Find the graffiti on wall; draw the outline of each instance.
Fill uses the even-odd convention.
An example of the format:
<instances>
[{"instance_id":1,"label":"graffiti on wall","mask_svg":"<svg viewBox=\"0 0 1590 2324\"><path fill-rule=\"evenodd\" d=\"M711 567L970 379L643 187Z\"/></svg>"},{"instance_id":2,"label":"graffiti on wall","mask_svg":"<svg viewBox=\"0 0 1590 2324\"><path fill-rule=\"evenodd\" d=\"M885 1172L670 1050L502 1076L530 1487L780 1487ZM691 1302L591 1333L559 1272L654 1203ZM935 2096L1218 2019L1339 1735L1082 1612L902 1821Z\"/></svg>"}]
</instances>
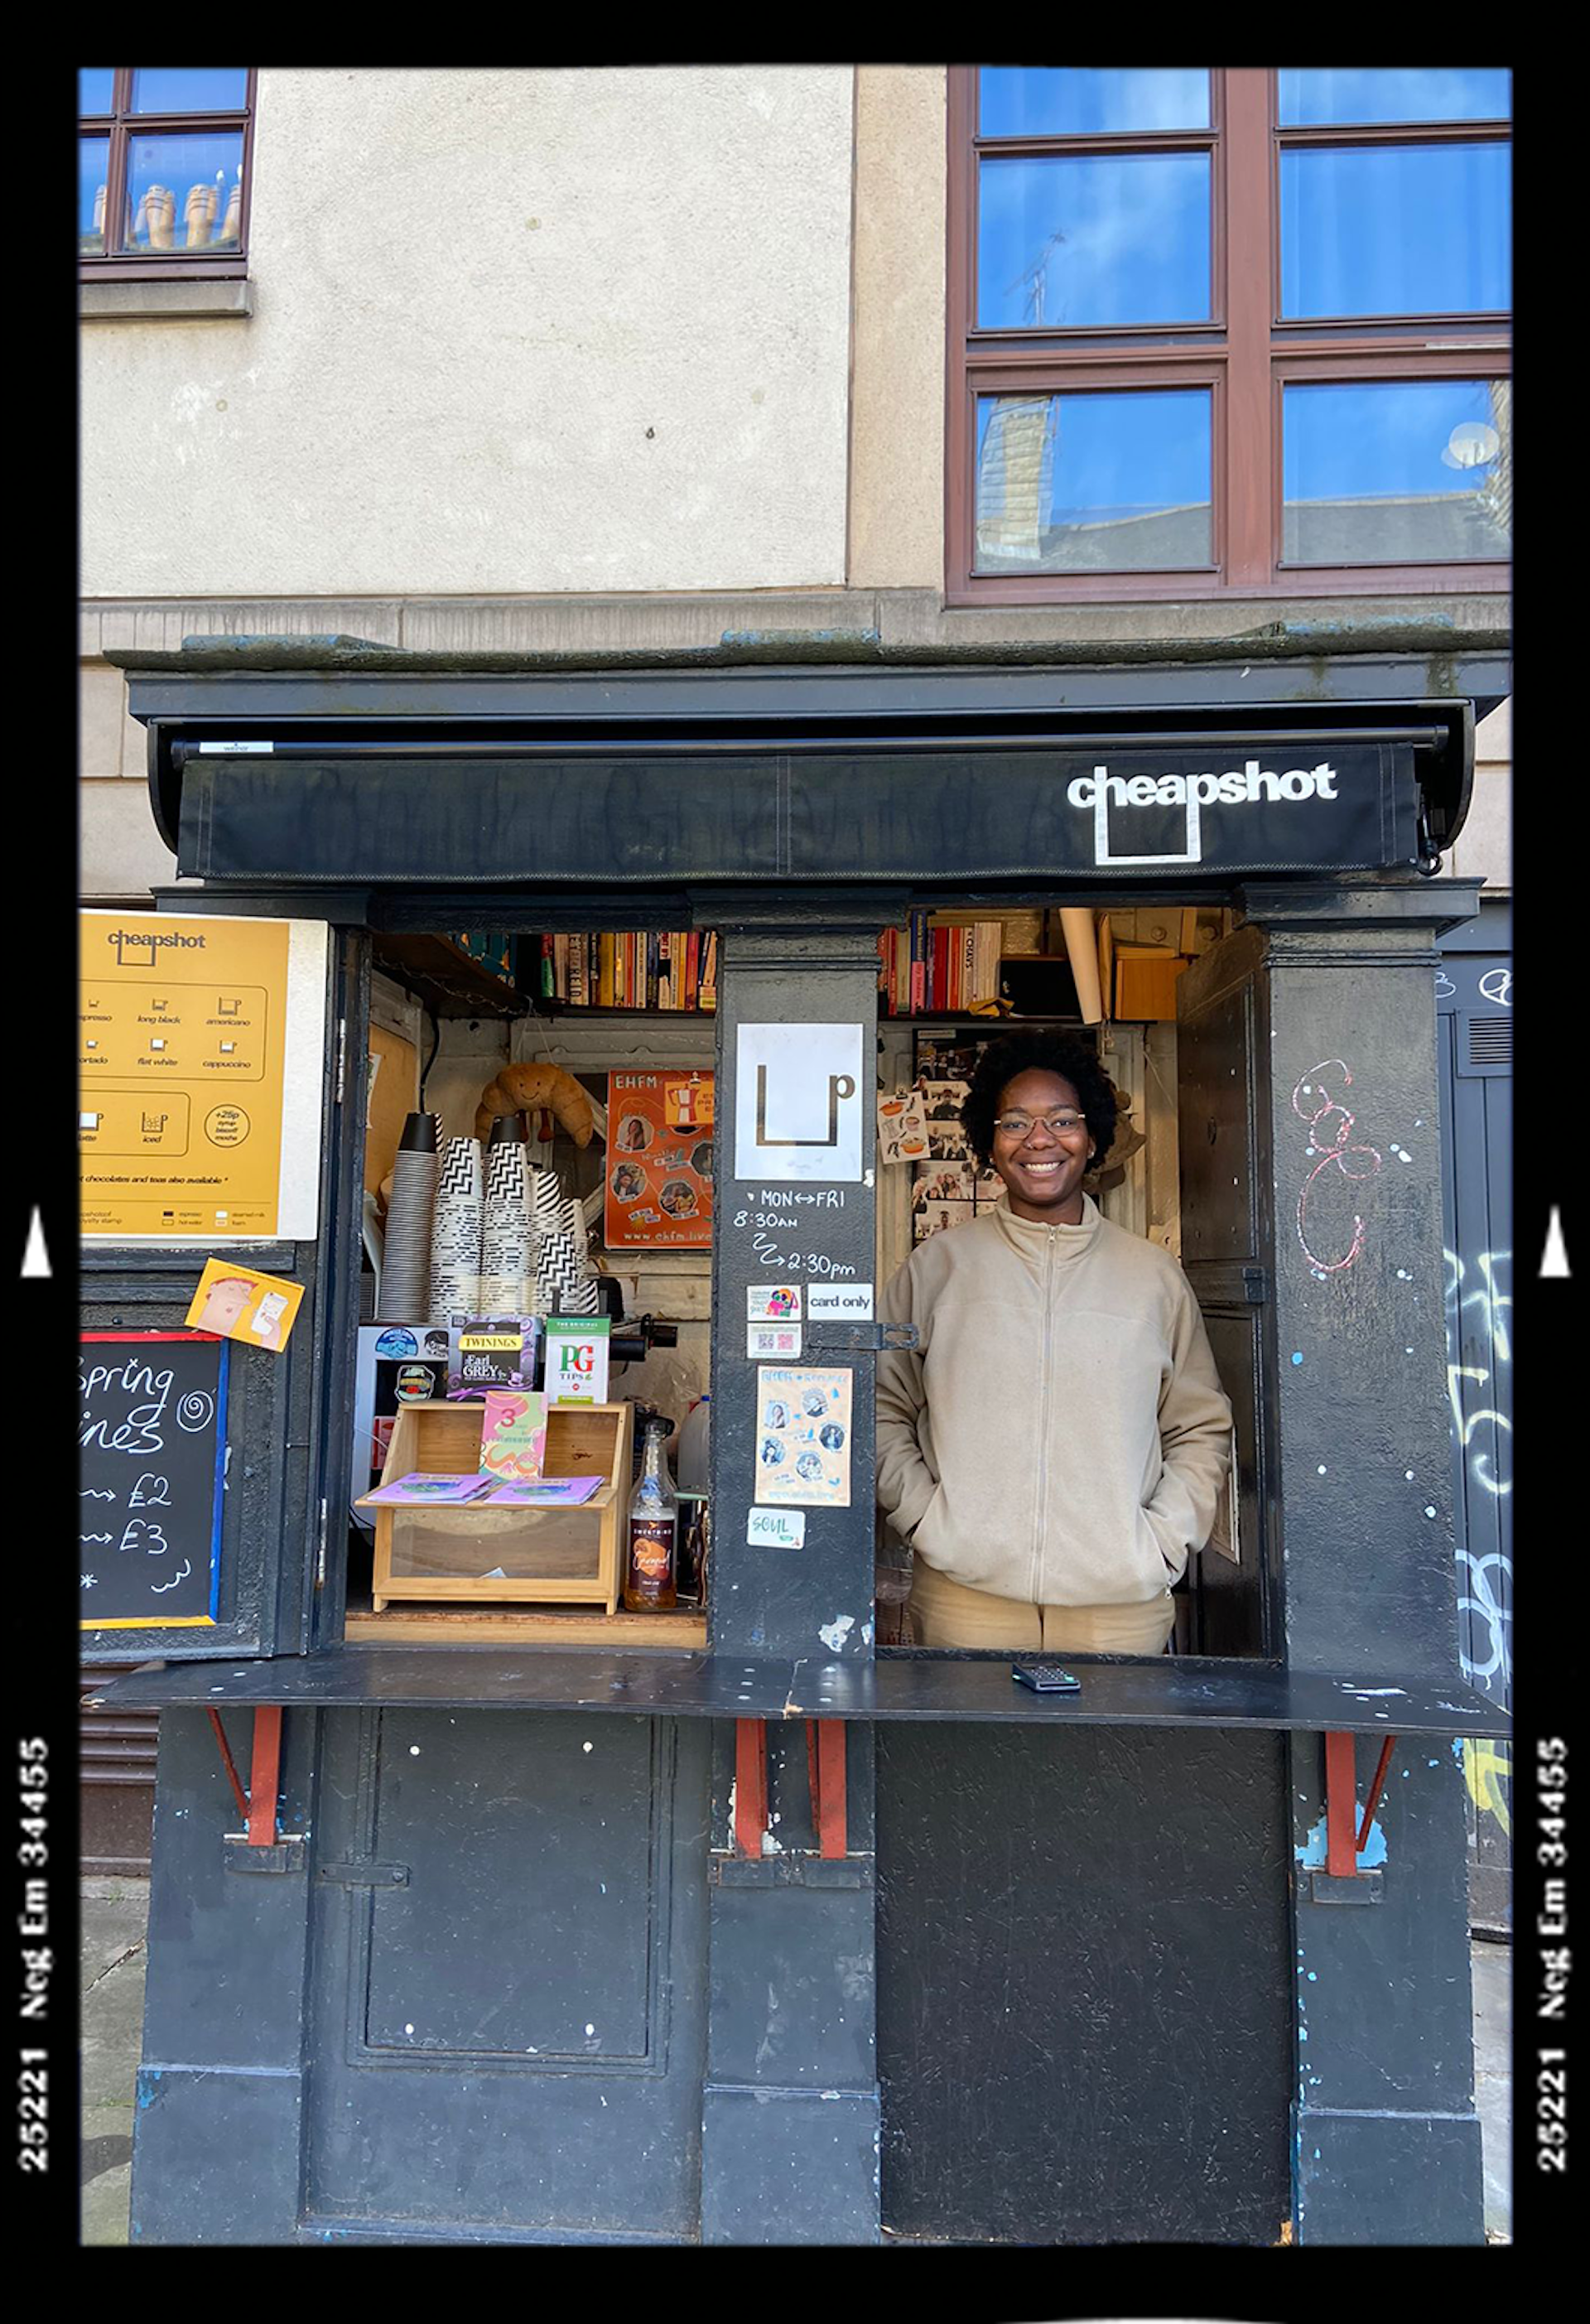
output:
<instances>
[{"instance_id":1,"label":"graffiti on wall","mask_svg":"<svg viewBox=\"0 0 1590 2324\"><path fill-rule=\"evenodd\" d=\"M1354 1078L1344 1059L1323 1059L1297 1082L1291 1094L1292 1109L1310 1129L1310 1142L1305 1154L1313 1163L1298 1193L1296 1221L1300 1241L1313 1273L1319 1280L1352 1267L1364 1250L1365 1222L1355 1209L1347 1248L1330 1259L1320 1255L1310 1243L1310 1205L1322 1176L1329 1171L1348 1181L1361 1181L1374 1176L1382 1167L1383 1156L1371 1146L1353 1142L1355 1115L1331 1095L1332 1086L1349 1087Z\"/></svg>"},{"instance_id":2,"label":"graffiti on wall","mask_svg":"<svg viewBox=\"0 0 1590 2324\"><path fill-rule=\"evenodd\" d=\"M1484 1251L1477 1255L1472 1274L1462 1258L1449 1250L1445 1250L1448 1394L1454 1438L1471 1485L1498 1501L1512 1494L1511 1420L1500 1406L1510 1401L1503 1375L1511 1360L1511 1251ZM1476 1618L1464 1647L1465 1671L1477 1685L1494 1680L1504 1690L1511 1682L1512 1558L1503 1548L1478 1554L1467 1545L1459 1551L1460 1580L1468 1594L1460 1600L1460 1610ZM1466 1365L1455 1360L1463 1352L1466 1318L1472 1312L1475 1319L1467 1333L1471 1351L1488 1360Z\"/></svg>"},{"instance_id":3,"label":"graffiti on wall","mask_svg":"<svg viewBox=\"0 0 1590 2324\"><path fill-rule=\"evenodd\" d=\"M1475 1256L1471 1268L1458 1254L1447 1248L1445 1297L1448 1394L1454 1441L1471 1491L1495 1500L1500 1538L1512 1485L1511 1419L1502 1406L1510 1403L1508 1371L1511 1361L1511 1251L1485 1250ZM1481 1550L1467 1539L1459 1547L1459 1652L1465 1675L1483 1692L1510 1695L1512 1569L1508 1547ZM1503 1832L1511 1837L1510 1789L1512 1768L1510 1747L1486 1738L1470 1738L1465 1750L1465 1778L1476 1812L1493 1816ZM1477 1362L1460 1362L1466 1343Z\"/></svg>"}]
</instances>

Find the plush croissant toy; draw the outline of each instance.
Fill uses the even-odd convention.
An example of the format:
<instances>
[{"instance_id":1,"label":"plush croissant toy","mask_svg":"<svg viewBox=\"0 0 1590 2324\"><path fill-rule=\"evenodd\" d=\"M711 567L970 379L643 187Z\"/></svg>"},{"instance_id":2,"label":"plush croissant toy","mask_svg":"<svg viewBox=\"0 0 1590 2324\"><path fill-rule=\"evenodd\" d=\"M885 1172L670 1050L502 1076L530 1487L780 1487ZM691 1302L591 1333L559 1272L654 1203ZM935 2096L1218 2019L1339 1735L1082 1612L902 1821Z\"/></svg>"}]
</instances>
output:
<instances>
[{"instance_id":1,"label":"plush croissant toy","mask_svg":"<svg viewBox=\"0 0 1590 2324\"><path fill-rule=\"evenodd\" d=\"M513 1113L547 1108L581 1148L590 1143L594 1125L591 1099L574 1077L560 1067L546 1063L519 1063L504 1067L484 1091L474 1118L474 1136L483 1139L488 1136L492 1120Z\"/></svg>"}]
</instances>

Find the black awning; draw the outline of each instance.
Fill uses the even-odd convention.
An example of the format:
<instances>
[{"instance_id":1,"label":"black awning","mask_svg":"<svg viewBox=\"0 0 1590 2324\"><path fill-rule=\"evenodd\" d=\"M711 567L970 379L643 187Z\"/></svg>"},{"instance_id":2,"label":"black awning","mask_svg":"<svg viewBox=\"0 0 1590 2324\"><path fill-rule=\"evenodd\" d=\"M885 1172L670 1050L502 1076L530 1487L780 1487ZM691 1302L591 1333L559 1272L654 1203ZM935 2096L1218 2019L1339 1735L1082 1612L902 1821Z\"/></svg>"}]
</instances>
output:
<instances>
[{"instance_id":1,"label":"black awning","mask_svg":"<svg viewBox=\"0 0 1590 2324\"><path fill-rule=\"evenodd\" d=\"M712 747L681 740L565 746L264 741L179 744L179 873L213 883L555 887L744 882L765 888L808 883L1028 880L1071 883L1130 876L1139 883L1411 868L1421 856L1420 763L1448 745L1444 728L1296 725L1261 722L1251 732L903 741L882 737L827 748L783 741Z\"/></svg>"}]
</instances>

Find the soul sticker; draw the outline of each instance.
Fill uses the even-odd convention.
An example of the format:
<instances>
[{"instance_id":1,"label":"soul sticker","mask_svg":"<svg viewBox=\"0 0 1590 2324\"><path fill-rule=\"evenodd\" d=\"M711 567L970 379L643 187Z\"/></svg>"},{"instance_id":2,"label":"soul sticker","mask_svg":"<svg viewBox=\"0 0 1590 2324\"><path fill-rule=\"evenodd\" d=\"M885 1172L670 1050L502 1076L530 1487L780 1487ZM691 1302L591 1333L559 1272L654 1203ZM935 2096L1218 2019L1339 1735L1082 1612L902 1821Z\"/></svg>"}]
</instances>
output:
<instances>
[{"instance_id":1,"label":"soul sticker","mask_svg":"<svg viewBox=\"0 0 1590 2324\"><path fill-rule=\"evenodd\" d=\"M767 1545L796 1549L804 1546L805 1527L804 1510L753 1508L748 1514L747 1544L752 1546Z\"/></svg>"}]
</instances>

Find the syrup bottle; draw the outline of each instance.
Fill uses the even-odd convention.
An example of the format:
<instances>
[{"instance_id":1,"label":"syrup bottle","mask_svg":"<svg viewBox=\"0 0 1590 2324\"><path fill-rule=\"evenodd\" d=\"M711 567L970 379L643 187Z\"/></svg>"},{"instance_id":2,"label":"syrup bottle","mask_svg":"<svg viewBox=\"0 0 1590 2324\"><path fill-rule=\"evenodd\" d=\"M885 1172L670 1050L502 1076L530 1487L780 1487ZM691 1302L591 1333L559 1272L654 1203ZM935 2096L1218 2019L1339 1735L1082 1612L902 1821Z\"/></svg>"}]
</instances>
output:
<instances>
[{"instance_id":1,"label":"syrup bottle","mask_svg":"<svg viewBox=\"0 0 1590 2324\"><path fill-rule=\"evenodd\" d=\"M622 1595L624 1609L634 1611L668 1610L676 1607L678 1505L664 1463L663 1447L672 1424L660 1415L648 1424L641 1473L630 1505L627 1554Z\"/></svg>"}]
</instances>

